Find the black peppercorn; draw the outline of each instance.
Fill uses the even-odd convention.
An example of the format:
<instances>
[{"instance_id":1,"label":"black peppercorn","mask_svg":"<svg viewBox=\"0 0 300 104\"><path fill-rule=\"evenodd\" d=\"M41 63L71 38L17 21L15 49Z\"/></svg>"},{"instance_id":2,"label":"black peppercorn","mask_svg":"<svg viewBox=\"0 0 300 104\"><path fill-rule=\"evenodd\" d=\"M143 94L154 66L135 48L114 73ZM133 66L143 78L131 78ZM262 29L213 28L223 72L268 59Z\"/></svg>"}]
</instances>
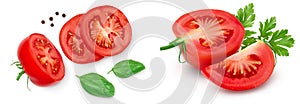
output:
<instances>
[{"instance_id":1,"label":"black peppercorn","mask_svg":"<svg viewBox=\"0 0 300 104\"><path fill-rule=\"evenodd\" d=\"M43 24L45 24L45 21L43 20L40 22Z\"/></svg>"},{"instance_id":2,"label":"black peppercorn","mask_svg":"<svg viewBox=\"0 0 300 104\"><path fill-rule=\"evenodd\" d=\"M49 25L52 27L54 27L54 24L52 23Z\"/></svg>"},{"instance_id":3,"label":"black peppercorn","mask_svg":"<svg viewBox=\"0 0 300 104\"><path fill-rule=\"evenodd\" d=\"M62 17L65 18L66 16L66 14L62 14Z\"/></svg>"},{"instance_id":4,"label":"black peppercorn","mask_svg":"<svg viewBox=\"0 0 300 104\"><path fill-rule=\"evenodd\" d=\"M49 20L52 21L53 21L53 17L49 17Z\"/></svg>"},{"instance_id":5,"label":"black peppercorn","mask_svg":"<svg viewBox=\"0 0 300 104\"><path fill-rule=\"evenodd\" d=\"M59 15L59 12L55 12L55 15Z\"/></svg>"}]
</instances>

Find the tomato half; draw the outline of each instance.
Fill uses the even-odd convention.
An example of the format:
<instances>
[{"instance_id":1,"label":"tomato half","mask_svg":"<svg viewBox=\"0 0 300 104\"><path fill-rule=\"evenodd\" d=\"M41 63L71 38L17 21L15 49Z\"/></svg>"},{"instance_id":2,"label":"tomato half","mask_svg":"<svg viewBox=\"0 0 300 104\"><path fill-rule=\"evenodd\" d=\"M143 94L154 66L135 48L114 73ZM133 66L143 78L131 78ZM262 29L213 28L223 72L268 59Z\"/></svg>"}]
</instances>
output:
<instances>
[{"instance_id":1,"label":"tomato half","mask_svg":"<svg viewBox=\"0 0 300 104\"><path fill-rule=\"evenodd\" d=\"M224 60L226 57L231 55L238 51L241 45L242 41L244 37L245 31L242 25L239 21L235 16L227 12L219 10L208 9L204 10L200 10L192 12L185 14L178 19L173 25L173 31L178 39L170 43L171 47L173 43L176 46L178 42L182 42L180 46L185 45L187 51L182 51L184 56L185 56L185 60L198 69L203 69L207 66L220 61ZM161 50L167 49L170 47L166 46L167 47L161 47Z\"/></svg>"},{"instance_id":2,"label":"tomato half","mask_svg":"<svg viewBox=\"0 0 300 104\"><path fill-rule=\"evenodd\" d=\"M124 50L129 44L131 40L132 36L132 32L131 27L127 18L120 10L114 7L110 6L100 6L90 10L83 16L81 21L80 24L80 34L82 38L88 49L90 49L93 53L93 50L96 54L104 56L110 56L118 54Z\"/></svg>"},{"instance_id":3,"label":"tomato half","mask_svg":"<svg viewBox=\"0 0 300 104\"><path fill-rule=\"evenodd\" d=\"M246 90L258 87L259 86L266 82L269 78L273 71L275 63L273 51L272 50L268 45L261 41L258 41L258 42L249 46L243 50L227 58L223 61L212 65L205 68L202 72L204 76L216 84L221 86L222 88L232 90Z\"/></svg>"},{"instance_id":4,"label":"tomato half","mask_svg":"<svg viewBox=\"0 0 300 104\"><path fill-rule=\"evenodd\" d=\"M39 86L47 86L55 83L63 79L63 78L65 74L64 64L62 60L62 58L59 52L56 48L44 35L36 33L34 33L28 37L23 40L20 44L18 50L18 58L23 67L23 68L25 72L33 83Z\"/></svg>"},{"instance_id":5,"label":"tomato half","mask_svg":"<svg viewBox=\"0 0 300 104\"><path fill-rule=\"evenodd\" d=\"M60 42L61 47L64 53L67 57L67 58L76 63L83 64L97 61L103 58L103 56L95 55L96 54L92 52L87 49L85 44L83 42L80 35L78 25L81 18L82 16L83 18L83 14L80 14L73 17L67 22L65 23L60 32L59 40Z\"/></svg>"}]
</instances>

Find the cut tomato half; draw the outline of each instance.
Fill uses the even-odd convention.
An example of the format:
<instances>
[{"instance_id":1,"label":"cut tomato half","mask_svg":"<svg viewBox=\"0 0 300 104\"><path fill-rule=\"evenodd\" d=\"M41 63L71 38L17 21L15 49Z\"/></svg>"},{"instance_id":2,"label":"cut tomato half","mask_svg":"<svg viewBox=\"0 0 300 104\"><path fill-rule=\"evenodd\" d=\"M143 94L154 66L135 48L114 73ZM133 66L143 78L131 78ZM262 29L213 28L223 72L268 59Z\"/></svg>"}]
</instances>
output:
<instances>
[{"instance_id":1,"label":"cut tomato half","mask_svg":"<svg viewBox=\"0 0 300 104\"><path fill-rule=\"evenodd\" d=\"M107 6L101 6L94 8L90 10L83 16L81 21L80 24L80 33L83 40L88 49L95 53L99 55L106 56L110 56L118 54L124 50L126 49L130 42L132 37L132 32L131 27L127 18L120 10L112 6L105 5Z\"/></svg>"},{"instance_id":2,"label":"cut tomato half","mask_svg":"<svg viewBox=\"0 0 300 104\"><path fill-rule=\"evenodd\" d=\"M242 25L239 21L235 16L227 12L221 10L207 9L205 10L199 10L185 14L178 19L173 25L173 31L177 39L169 44L168 46L161 47L161 50L165 50L173 47L177 45L181 47L180 49L184 56L186 61L198 69L203 69L207 66L218 62L223 60L227 57L237 52L240 47L244 37L245 31Z\"/></svg>"},{"instance_id":3,"label":"cut tomato half","mask_svg":"<svg viewBox=\"0 0 300 104\"><path fill-rule=\"evenodd\" d=\"M202 70L203 75L214 83L220 86L225 89L238 91L239 90L246 90L258 87L267 81L271 75L273 71L275 63L273 51L272 50L268 45L261 41L258 41L258 42L249 46L243 50L225 59L225 60L215 64L209 66Z\"/></svg>"},{"instance_id":4,"label":"cut tomato half","mask_svg":"<svg viewBox=\"0 0 300 104\"><path fill-rule=\"evenodd\" d=\"M83 14L79 14L70 19L69 21L65 23L60 32L59 40L62 49L67 58L76 63L82 64L94 62L102 59L104 57L102 56L97 55L89 50L88 50L86 46L81 38L79 31L79 27L78 25L81 18L82 16L83 18Z\"/></svg>"},{"instance_id":5,"label":"cut tomato half","mask_svg":"<svg viewBox=\"0 0 300 104\"><path fill-rule=\"evenodd\" d=\"M34 33L23 40L20 44L18 50L18 58L25 72L33 83L39 86L48 86L53 84L63 79L63 78L65 74L64 64L62 60L62 58L59 52L49 39L43 35L38 33Z\"/></svg>"}]
</instances>

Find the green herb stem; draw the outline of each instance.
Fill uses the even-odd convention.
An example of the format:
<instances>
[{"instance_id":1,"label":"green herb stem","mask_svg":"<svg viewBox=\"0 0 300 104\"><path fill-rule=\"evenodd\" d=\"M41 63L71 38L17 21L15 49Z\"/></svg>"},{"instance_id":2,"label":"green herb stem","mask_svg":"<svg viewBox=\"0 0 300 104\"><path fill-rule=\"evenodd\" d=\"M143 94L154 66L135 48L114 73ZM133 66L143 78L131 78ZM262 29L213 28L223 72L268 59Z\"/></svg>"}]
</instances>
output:
<instances>
[{"instance_id":1,"label":"green herb stem","mask_svg":"<svg viewBox=\"0 0 300 104\"><path fill-rule=\"evenodd\" d=\"M111 71L107 72L107 74L109 74L114 70L109 70Z\"/></svg>"}]
</instances>

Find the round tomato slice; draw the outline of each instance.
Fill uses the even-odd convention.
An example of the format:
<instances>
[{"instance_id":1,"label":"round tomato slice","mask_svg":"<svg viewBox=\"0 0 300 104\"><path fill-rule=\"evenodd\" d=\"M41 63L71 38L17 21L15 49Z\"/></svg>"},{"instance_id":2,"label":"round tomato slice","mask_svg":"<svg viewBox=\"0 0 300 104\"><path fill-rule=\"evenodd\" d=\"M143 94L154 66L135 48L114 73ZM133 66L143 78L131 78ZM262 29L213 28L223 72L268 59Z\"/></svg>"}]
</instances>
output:
<instances>
[{"instance_id":1,"label":"round tomato slice","mask_svg":"<svg viewBox=\"0 0 300 104\"><path fill-rule=\"evenodd\" d=\"M23 69L33 83L39 86L47 86L55 83L63 79L63 78L65 74L64 64L62 60L62 58L60 54L53 44L43 35L42 34L34 33L28 37L23 40L20 44L18 50L18 58L23 67Z\"/></svg>"},{"instance_id":2,"label":"round tomato slice","mask_svg":"<svg viewBox=\"0 0 300 104\"><path fill-rule=\"evenodd\" d=\"M273 71L275 63L273 51L272 50L268 45L261 41L258 41L258 42L249 46L243 50L227 58L223 61L212 65L205 68L202 72L204 76L216 84L220 86L225 89L232 90L246 90L258 87L259 86L266 82L269 78Z\"/></svg>"},{"instance_id":3,"label":"round tomato slice","mask_svg":"<svg viewBox=\"0 0 300 104\"><path fill-rule=\"evenodd\" d=\"M240 47L244 37L245 31L242 25L239 21L235 16L227 12L221 10L208 9L204 10L200 10L188 13L182 16L174 23L173 27L173 31L178 39L172 42L167 46L161 47L161 50L165 50L173 47L177 45L181 45L181 49L185 49L182 51L186 61L198 69L203 69L207 66L220 61L224 60L226 57L231 55L238 51Z\"/></svg>"},{"instance_id":4,"label":"round tomato slice","mask_svg":"<svg viewBox=\"0 0 300 104\"><path fill-rule=\"evenodd\" d=\"M83 42L80 35L78 26L80 20L83 15L84 14L79 14L70 19L69 21L65 23L60 32L60 34L59 38L60 44L64 53L67 57L67 58L76 63L83 64L97 61L103 58L103 56L95 55L96 54L92 52L87 49L85 44Z\"/></svg>"},{"instance_id":5,"label":"round tomato slice","mask_svg":"<svg viewBox=\"0 0 300 104\"><path fill-rule=\"evenodd\" d=\"M126 16L118 9L114 7L110 6L99 6L88 11L82 18L80 24L80 34L82 38L88 49L95 52L96 54L104 56L110 56L118 54L124 50L129 44L131 40L132 36L132 32L131 27L128 21Z\"/></svg>"}]
</instances>

